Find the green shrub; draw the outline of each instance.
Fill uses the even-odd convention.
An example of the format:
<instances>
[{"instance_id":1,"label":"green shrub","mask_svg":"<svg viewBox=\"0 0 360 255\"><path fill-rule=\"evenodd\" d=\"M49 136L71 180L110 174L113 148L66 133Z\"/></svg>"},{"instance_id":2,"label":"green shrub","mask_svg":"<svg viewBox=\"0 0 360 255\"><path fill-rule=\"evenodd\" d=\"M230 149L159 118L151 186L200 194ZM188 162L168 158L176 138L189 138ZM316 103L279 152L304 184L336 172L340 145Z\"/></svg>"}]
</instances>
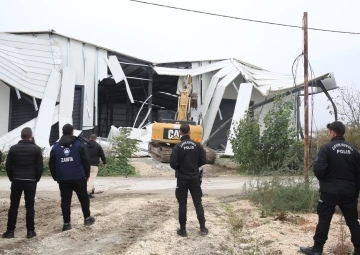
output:
<instances>
[{"instance_id":1,"label":"green shrub","mask_svg":"<svg viewBox=\"0 0 360 255\"><path fill-rule=\"evenodd\" d=\"M258 117L253 117L251 113L247 112L244 118L234 125L233 133L230 138L234 153L234 159L239 165L239 170L251 174L258 174L290 173L292 174L297 173L303 170L303 144L296 138L297 134L292 124L292 115L293 105L291 101L287 101L280 97L276 97L273 106L265 116L264 121L264 129L261 135Z\"/></svg>"},{"instance_id":2,"label":"green shrub","mask_svg":"<svg viewBox=\"0 0 360 255\"><path fill-rule=\"evenodd\" d=\"M275 177L270 179L259 179L255 181L248 182L245 186L245 196L258 205L266 214L270 214L278 212L313 212L316 207L319 197L319 193L315 182L311 182L309 186L300 178L287 178Z\"/></svg>"},{"instance_id":3,"label":"green shrub","mask_svg":"<svg viewBox=\"0 0 360 255\"><path fill-rule=\"evenodd\" d=\"M0 176L4 176L8 175L6 173L5 165L7 154L6 152L2 152L2 162L0 164Z\"/></svg>"},{"instance_id":4,"label":"green shrub","mask_svg":"<svg viewBox=\"0 0 360 255\"><path fill-rule=\"evenodd\" d=\"M108 155L107 160L107 168L102 165L99 166L99 169L98 176L128 176L135 175L136 173L135 168L126 161L120 158L116 158Z\"/></svg>"},{"instance_id":5,"label":"green shrub","mask_svg":"<svg viewBox=\"0 0 360 255\"><path fill-rule=\"evenodd\" d=\"M113 145L113 151L111 155L107 156L107 167L100 166L98 174L100 176L118 176L123 175L127 176L136 174L135 168L129 164L128 160L134 153L138 151L137 145L138 141L129 138L131 130L130 128L121 128L119 135L113 138L114 147Z\"/></svg>"},{"instance_id":6,"label":"green shrub","mask_svg":"<svg viewBox=\"0 0 360 255\"><path fill-rule=\"evenodd\" d=\"M49 158L45 157L44 156L43 167L43 176L51 176L51 174L49 166Z\"/></svg>"}]
</instances>

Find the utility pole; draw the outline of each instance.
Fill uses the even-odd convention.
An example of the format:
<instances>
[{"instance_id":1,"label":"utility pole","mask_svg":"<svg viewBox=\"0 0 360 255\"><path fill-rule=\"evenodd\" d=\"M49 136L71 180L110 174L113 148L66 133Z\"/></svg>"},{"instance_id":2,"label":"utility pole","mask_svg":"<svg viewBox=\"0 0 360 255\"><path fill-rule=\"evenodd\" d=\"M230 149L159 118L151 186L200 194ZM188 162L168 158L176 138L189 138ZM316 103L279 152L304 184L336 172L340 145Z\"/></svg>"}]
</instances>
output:
<instances>
[{"instance_id":1,"label":"utility pole","mask_svg":"<svg viewBox=\"0 0 360 255\"><path fill-rule=\"evenodd\" d=\"M304 172L305 182L307 186L309 183L309 124L308 103L308 13L304 12L303 20L304 42L304 125L305 123L304 130Z\"/></svg>"}]
</instances>

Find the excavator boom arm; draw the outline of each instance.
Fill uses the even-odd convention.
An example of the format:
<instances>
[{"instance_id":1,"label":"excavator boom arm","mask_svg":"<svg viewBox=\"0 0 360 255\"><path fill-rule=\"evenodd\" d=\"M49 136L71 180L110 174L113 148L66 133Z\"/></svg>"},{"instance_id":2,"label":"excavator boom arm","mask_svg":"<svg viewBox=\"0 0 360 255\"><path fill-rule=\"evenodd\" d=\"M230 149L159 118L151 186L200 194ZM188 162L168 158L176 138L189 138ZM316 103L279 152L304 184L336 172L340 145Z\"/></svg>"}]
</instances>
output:
<instances>
[{"instance_id":1,"label":"excavator boom arm","mask_svg":"<svg viewBox=\"0 0 360 255\"><path fill-rule=\"evenodd\" d=\"M182 88L179 99L178 104L178 111L176 120L183 121L187 121L188 119L188 114L190 106L190 97L192 90L192 78L189 74L186 79L186 82L187 84L185 88Z\"/></svg>"}]
</instances>

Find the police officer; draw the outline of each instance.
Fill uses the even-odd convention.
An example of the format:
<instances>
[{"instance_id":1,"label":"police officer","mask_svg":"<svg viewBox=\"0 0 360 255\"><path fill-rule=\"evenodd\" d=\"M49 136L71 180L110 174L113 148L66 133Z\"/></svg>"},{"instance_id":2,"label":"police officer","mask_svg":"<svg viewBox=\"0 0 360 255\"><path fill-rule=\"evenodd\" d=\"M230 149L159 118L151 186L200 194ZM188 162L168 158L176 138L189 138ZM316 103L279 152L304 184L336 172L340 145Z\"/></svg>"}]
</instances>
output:
<instances>
[{"instance_id":1,"label":"police officer","mask_svg":"<svg viewBox=\"0 0 360 255\"><path fill-rule=\"evenodd\" d=\"M322 147L317 156L314 163L314 173L320 183L320 190L321 194L317 209L319 219L314 238L314 246L305 248L301 247L300 249L303 254L314 255L321 255L323 251L323 247L327 239L332 217L335 212L336 205L338 205L344 216L346 223L350 230L351 234L351 240L355 248L354 254L360 254L360 226L358 220L357 204L360 186L360 155L357 149L356 149L346 142L344 137L345 131L345 127L343 123L336 121L327 126L330 132L331 140L328 144Z\"/></svg>"},{"instance_id":2,"label":"police officer","mask_svg":"<svg viewBox=\"0 0 360 255\"><path fill-rule=\"evenodd\" d=\"M8 153L6 163L6 169L8 177L11 182L10 208L8 214L7 231L1 236L4 238L14 238L14 233L16 226L19 206L22 194L24 191L26 212L26 218L27 238L32 238L36 236L34 219L35 215L34 207L37 184L42 175L43 169L43 158L41 149L32 141L33 137L31 128L27 127L21 130L21 140L15 145L11 147Z\"/></svg>"},{"instance_id":3,"label":"police officer","mask_svg":"<svg viewBox=\"0 0 360 255\"><path fill-rule=\"evenodd\" d=\"M61 206L64 224L62 230L66 231L71 229L71 200L73 191L75 191L80 202L84 218L84 225L88 226L93 224L95 220L90 213L90 201L87 192L87 183L90 173L90 163L87 155L85 146L77 137L73 136L73 125L67 124L62 127L63 135L59 142L54 145L50 153L49 166L53 179L58 182L61 196Z\"/></svg>"},{"instance_id":4,"label":"police officer","mask_svg":"<svg viewBox=\"0 0 360 255\"><path fill-rule=\"evenodd\" d=\"M200 181L200 176L199 167L200 167L206 164L206 152L200 144L190 139L190 127L187 123L180 126L181 142L175 146L172 152L170 160L170 165L176 172L177 182L176 195L179 205L179 219L180 229L177 230L177 234L183 237L187 236L186 228L187 214L187 205L188 189L190 191L200 225L201 234L205 235L209 232L205 225L204 210L202 204L202 191Z\"/></svg>"}]
</instances>

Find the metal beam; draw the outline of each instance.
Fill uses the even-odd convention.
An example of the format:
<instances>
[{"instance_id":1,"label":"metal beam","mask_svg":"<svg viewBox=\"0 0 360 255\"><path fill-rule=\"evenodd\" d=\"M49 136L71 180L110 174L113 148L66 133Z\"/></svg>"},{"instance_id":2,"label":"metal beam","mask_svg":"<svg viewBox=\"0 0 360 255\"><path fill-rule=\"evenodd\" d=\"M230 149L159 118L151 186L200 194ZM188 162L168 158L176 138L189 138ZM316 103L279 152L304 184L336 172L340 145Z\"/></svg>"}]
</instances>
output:
<instances>
[{"instance_id":1,"label":"metal beam","mask_svg":"<svg viewBox=\"0 0 360 255\"><path fill-rule=\"evenodd\" d=\"M150 112L152 109L152 102L153 86L153 77L154 71L152 67L150 70L149 68L149 75L148 92L148 96L150 97L148 103L148 108ZM152 114L149 114L148 117L148 122L152 123Z\"/></svg>"},{"instance_id":2,"label":"metal beam","mask_svg":"<svg viewBox=\"0 0 360 255\"><path fill-rule=\"evenodd\" d=\"M123 62L119 61L120 64L130 65L135 66L141 66L150 68L152 66L148 65L140 64L133 63Z\"/></svg>"},{"instance_id":3,"label":"metal beam","mask_svg":"<svg viewBox=\"0 0 360 255\"><path fill-rule=\"evenodd\" d=\"M126 76L127 79L131 79L140 80L148 81L152 81L153 80L143 78L139 78Z\"/></svg>"}]
</instances>

